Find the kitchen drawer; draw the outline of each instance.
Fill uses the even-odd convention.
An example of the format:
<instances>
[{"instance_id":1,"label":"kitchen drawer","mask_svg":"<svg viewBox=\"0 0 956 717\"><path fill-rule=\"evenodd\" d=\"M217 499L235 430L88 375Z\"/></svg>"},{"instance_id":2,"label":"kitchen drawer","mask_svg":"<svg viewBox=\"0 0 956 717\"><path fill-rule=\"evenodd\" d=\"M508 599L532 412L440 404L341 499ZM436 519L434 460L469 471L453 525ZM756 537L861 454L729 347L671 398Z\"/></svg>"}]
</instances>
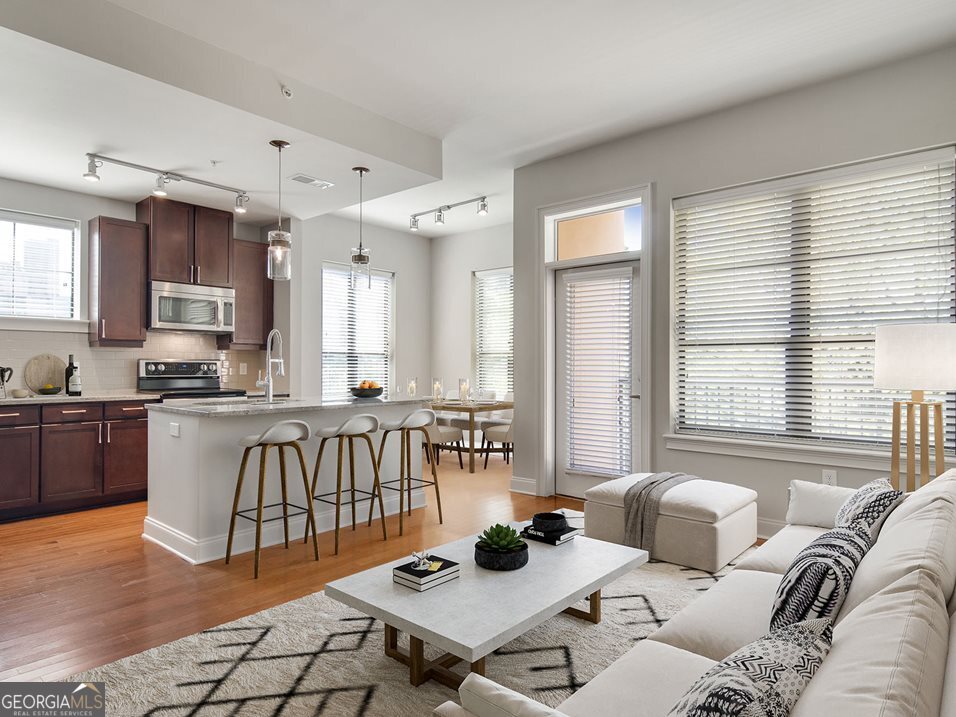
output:
<instances>
[{"instance_id":1,"label":"kitchen drawer","mask_svg":"<svg viewBox=\"0 0 956 717\"><path fill-rule=\"evenodd\" d=\"M5 427L25 425L34 425L39 423L39 407L34 405L22 405L18 406L12 405L10 406L0 406L0 427Z\"/></svg>"},{"instance_id":2,"label":"kitchen drawer","mask_svg":"<svg viewBox=\"0 0 956 717\"><path fill-rule=\"evenodd\" d=\"M103 419L103 403L73 403L42 406L42 423L47 424L99 421Z\"/></svg>"},{"instance_id":3,"label":"kitchen drawer","mask_svg":"<svg viewBox=\"0 0 956 717\"><path fill-rule=\"evenodd\" d=\"M106 420L138 419L147 417L147 412L145 405L149 403L154 403L157 401L117 401L104 403L104 416Z\"/></svg>"}]
</instances>

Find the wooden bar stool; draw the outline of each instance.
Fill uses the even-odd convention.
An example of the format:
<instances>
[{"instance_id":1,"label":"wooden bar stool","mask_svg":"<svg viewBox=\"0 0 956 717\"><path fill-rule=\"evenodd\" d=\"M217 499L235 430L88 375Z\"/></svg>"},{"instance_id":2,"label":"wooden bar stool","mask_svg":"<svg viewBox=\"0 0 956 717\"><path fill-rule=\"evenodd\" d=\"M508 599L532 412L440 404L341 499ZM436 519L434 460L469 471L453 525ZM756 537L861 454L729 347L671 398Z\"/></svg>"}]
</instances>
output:
<instances>
[{"instance_id":1,"label":"wooden bar stool","mask_svg":"<svg viewBox=\"0 0 956 717\"><path fill-rule=\"evenodd\" d=\"M409 516L412 509L412 492L413 482L423 486L434 485L440 524L443 523L442 511L435 456L427 428L436 425L436 413L429 409L419 409L409 414L403 419L394 422L382 423L383 434L378 455L378 469L380 473L387 437L392 432L399 431L401 436L400 467L400 478L382 482L381 487L399 491L400 505L399 515L400 521L400 535L403 535L405 504L405 496L407 492ZM421 432L424 437L433 479L429 481L411 476L412 432ZM393 487L395 483L399 483L398 488ZM370 525L372 517L370 511L369 520Z\"/></svg>"},{"instance_id":2,"label":"wooden bar stool","mask_svg":"<svg viewBox=\"0 0 956 717\"><path fill-rule=\"evenodd\" d=\"M369 525L371 525L375 499L377 495L380 511L383 535L383 539L387 540L384 509L379 480L379 471L370 434L379 430L379 421L376 416L369 414L359 414L349 419L339 426L319 429L315 433L321 440L312 480L310 495L314 500L335 506L335 555L339 553L340 519L342 492L348 493L351 505L352 519L352 529L356 530L356 494L364 494L370 502L369 511ZM337 479L335 492L316 494L322 457L327 442L333 439L338 439ZM372 492L355 488L355 480L354 441L357 437L363 439L367 444L374 474ZM344 449L346 442L342 439L347 439L349 455L350 486L342 490ZM308 525L306 531L304 540L308 539ZM335 495L335 500L328 500L329 496Z\"/></svg>"},{"instance_id":3,"label":"wooden bar stool","mask_svg":"<svg viewBox=\"0 0 956 717\"><path fill-rule=\"evenodd\" d=\"M309 499L305 508L288 502L287 495L286 466L284 448L294 449L298 457L306 497L310 496L306 466L299 441L310 439L311 429L306 422L295 420L286 420L273 424L261 434L244 436L238 443L244 450L238 475L228 535L225 564L230 562L236 519L241 517L256 523L254 578L258 578L260 559L262 524L283 519L285 547L289 548L288 519L307 514L307 526L312 525L314 556L317 561L319 557L312 504ZM251 450L258 447L260 451L257 507L240 511L239 506L245 471ZM264 488L268 453L273 446L279 449L280 475L282 501L264 506ZM282 515L263 520L263 509L282 506ZM300 512L289 514L289 507L294 508ZM256 512L255 518L246 514Z\"/></svg>"}]
</instances>

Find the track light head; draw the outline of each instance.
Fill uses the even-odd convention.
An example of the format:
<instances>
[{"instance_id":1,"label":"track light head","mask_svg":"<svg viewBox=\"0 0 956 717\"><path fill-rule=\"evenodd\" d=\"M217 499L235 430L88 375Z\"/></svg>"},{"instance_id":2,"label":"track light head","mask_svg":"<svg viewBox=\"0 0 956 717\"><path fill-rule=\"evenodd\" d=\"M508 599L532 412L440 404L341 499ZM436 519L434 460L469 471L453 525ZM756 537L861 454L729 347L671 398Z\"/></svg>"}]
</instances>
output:
<instances>
[{"instance_id":1,"label":"track light head","mask_svg":"<svg viewBox=\"0 0 956 717\"><path fill-rule=\"evenodd\" d=\"M434 218L434 223L440 225L444 225L445 221L444 220L444 213L443 209L439 208L435 213Z\"/></svg>"},{"instance_id":2,"label":"track light head","mask_svg":"<svg viewBox=\"0 0 956 717\"><path fill-rule=\"evenodd\" d=\"M88 169L83 175L84 179L90 182L97 182L101 180L97 172L97 168L103 164L91 156L88 160Z\"/></svg>"},{"instance_id":3,"label":"track light head","mask_svg":"<svg viewBox=\"0 0 956 717\"><path fill-rule=\"evenodd\" d=\"M167 192L165 188L165 185L168 180L165 174L157 175L154 189L152 190L152 194L156 196L163 197L167 195Z\"/></svg>"},{"instance_id":4,"label":"track light head","mask_svg":"<svg viewBox=\"0 0 956 717\"><path fill-rule=\"evenodd\" d=\"M482 216L486 216L488 213L488 204L486 198L481 198L478 203L477 215Z\"/></svg>"},{"instance_id":5,"label":"track light head","mask_svg":"<svg viewBox=\"0 0 956 717\"><path fill-rule=\"evenodd\" d=\"M410 217L409 227L410 231L415 232L419 230L419 219L415 215Z\"/></svg>"},{"instance_id":6,"label":"track light head","mask_svg":"<svg viewBox=\"0 0 956 717\"><path fill-rule=\"evenodd\" d=\"M242 194L237 194L236 196L234 212L240 214L245 214L247 211L245 204L249 199L248 195Z\"/></svg>"}]
</instances>

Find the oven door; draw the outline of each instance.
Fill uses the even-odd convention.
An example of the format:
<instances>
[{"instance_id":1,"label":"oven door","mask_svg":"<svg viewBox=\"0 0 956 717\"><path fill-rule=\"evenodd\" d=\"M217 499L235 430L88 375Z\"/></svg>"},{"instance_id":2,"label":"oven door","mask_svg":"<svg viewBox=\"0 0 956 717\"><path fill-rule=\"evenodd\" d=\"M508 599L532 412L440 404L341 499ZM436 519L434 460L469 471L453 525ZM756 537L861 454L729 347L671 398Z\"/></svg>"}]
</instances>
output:
<instances>
[{"instance_id":1,"label":"oven door","mask_svg":"<svg viewBox=\"0 0 956 717\"><path fill-rule=\"evenodd\" d=\"M232 331L231 325L227 328L224 321L226 301L229 305L231 315L235 290L160 282L152 282L151 287L150 318L150 328L157 329L196 331L210 333L227 333Z\"/></svg>"}]
</instances>

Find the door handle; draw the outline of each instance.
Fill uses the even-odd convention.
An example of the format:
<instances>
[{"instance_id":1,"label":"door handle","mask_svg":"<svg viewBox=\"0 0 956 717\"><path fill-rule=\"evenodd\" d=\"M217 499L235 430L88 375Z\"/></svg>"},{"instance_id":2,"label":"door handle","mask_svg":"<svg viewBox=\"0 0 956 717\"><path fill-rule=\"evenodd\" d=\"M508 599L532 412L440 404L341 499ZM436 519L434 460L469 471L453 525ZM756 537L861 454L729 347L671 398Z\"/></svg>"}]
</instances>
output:
<instances>
[{"instance_id":1,"label":"door handle","mask_svg":"<svg viewBox=\"0 0 956 717\"><path fill-rule=\"evenodd\" d=\"M640 399L642 395L638 394L633 394L629 396L632 399Z\"/></svg>"}]
</instances>

